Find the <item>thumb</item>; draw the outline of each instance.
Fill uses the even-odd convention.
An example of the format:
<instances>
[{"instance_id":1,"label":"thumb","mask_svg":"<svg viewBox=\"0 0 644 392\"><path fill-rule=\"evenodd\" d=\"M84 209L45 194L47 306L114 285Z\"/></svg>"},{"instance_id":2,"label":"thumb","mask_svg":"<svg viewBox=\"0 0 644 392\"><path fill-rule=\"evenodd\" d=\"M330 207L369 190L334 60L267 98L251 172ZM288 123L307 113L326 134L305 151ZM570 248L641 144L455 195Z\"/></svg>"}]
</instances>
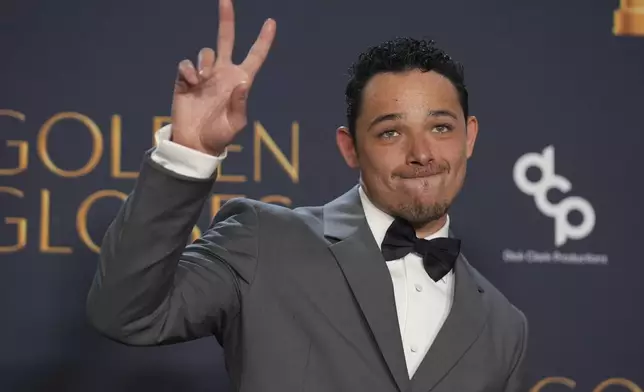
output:
<instances>
[{"instance_id":1,"label":"thumb","mask_svg":"<svg viewBox=\"0 0 644 392\"><path fill-rule=\"evenodd\" d=\"M241 82L233 91L231 95L230 110L230 119L234 127L239 129L246 125L247 117L247 99L250 86L248 82Z\"/></svg>"}]
</instances>

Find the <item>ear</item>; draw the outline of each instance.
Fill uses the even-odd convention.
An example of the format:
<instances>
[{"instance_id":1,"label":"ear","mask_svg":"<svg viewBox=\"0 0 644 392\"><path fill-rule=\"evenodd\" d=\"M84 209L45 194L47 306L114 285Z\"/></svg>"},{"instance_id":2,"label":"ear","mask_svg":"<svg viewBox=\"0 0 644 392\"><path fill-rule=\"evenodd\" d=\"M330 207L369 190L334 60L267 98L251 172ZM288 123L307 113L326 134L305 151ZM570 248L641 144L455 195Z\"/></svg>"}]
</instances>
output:
<instances>
[{"instance_id":1,"label":"ear","mask_svg":"<svg viewBox=\"0 0 644 392\"><path fill-rule=\"evenodd\" d=\"M467 120L466 127L466 151L468 160L472 156L475 143L478 133L478 119L474 116L469 116Z\"/></svg>"},{"instance_id":2,"label":"ear","mask_svg":"<svg viewBox=\"0 0 644 392\"><path fill-rule=\"evenodd\" d=\"M355 169L359 167L355 142L348 128L343 126L342 126L337 129L336 134L336 142L339 149L345 161L349 167Z\"/></svg>"}]
</instances>

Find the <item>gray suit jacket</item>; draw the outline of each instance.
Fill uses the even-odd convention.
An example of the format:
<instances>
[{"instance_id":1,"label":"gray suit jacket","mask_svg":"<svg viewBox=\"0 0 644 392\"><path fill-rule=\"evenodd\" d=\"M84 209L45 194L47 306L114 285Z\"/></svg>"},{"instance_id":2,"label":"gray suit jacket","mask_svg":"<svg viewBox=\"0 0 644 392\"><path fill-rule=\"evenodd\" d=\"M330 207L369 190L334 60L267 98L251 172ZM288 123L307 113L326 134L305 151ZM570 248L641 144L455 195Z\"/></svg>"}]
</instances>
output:
<instances>
[{"instance_id":1,"label":"gray suit jacket","mask_svg":"<svg viewBox=\"0 0 644 392\"><path fill-rule=\"evenodd\" d=\"M200 239L186 247L190 234L210 194L214 180L193 180L171 173L154 163L147 153L135 187L106 233L97 273L88 297L87 310L90 323L102 334L123 344L141 346L169 344L214 335L224 349L226 366L235 391L250 392L429 392L511 392L528 390L520 384L527 343L527 324L524 316L460 255L455 267L455 290L453 307L442 329L413 378L408 378L396 311L391 277L366 222L356 187L324 206L290 209L242 198L226 202Z\"/></svg>"}]
</instances>

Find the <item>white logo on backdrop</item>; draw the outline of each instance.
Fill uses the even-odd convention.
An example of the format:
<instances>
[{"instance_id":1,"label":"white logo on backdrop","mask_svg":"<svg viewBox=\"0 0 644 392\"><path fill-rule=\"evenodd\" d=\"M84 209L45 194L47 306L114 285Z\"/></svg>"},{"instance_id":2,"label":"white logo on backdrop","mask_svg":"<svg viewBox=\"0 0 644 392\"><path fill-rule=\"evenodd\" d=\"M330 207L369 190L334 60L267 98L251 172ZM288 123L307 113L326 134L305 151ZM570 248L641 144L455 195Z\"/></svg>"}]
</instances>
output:
<instances>
[{"instance_id":1,"label":"white logo on backdrop","mask_svg":"<svg viewBox=\"0 0 644 392\"><path fill-rule=\"evenodd\" d=\"M555 245L559 247L566 243L568 239L583 239L591 233L595 225L595 211L587 200L578 196L568 196L556 204L552 204L547 198L547 192L554 188L565 194L571 190L572 186L568 179L555 173L554 146L547 146L542 153L526 153L518 159L514 167L513 174L514 180L518 188L524 193L533 197L537 208L545 215L555 220ZM533 182L528 179L527 172L532 166L539 169L541 173L540 180ZM579 211L583 218L579 225L572 225L568 219L569 215L573 211Z\"/></svg>"},{"instance_id":2,"label":"white logo on backdrop","mask_svg":"<svg viewBox=\"0 0 644 392\"><path fill-rule=\"evenodd\" d=\"M596 219L594 207L584 198L570 193L572 189L571 181L565 177L555 172L555 150L552 145L544 148L542 152L530 152L523 155L516 161L513 170L513 180L520 191L532 197L538 210L546 216L554 220L554 245L558 249L570 240L583 239L591 234L595 226ZM608 256L604 254L582 253L564 253L560 251L517 250L505 249L502 256L504 261L510 263L522 262L543 264L548 263L571 264L591 264L608 265ZM567 196L557 203L553 205L546 196L551 189L557 189ZM570 222L569 216L572 211L578 211L582 217L581 223L575 225ZM537 168L540 172L540 178L534 181L530 180L527 175L530 168Z\"/></svg>"}]
</instances>

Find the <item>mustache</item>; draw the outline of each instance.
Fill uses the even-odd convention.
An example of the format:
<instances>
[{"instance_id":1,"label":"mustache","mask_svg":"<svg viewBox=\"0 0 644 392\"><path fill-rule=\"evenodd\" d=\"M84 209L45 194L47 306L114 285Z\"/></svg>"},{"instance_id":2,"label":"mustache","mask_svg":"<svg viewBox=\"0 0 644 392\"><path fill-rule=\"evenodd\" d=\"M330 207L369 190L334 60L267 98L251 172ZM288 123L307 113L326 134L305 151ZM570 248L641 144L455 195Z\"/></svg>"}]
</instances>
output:
<instances>
[{"instance_id":1,"label":"mustache","mask_svg":"<svg viewBox=\"0 0 644 392\"><path fill-rule=\"evenodd\" d=\"M451 168L448 162L434 162L424 166L409 167L407 166L400 168L393 173L394 177L398 177L406 179L421 178L439 174L446 172L450 172Z\"/></svg>"}]
</instances>

